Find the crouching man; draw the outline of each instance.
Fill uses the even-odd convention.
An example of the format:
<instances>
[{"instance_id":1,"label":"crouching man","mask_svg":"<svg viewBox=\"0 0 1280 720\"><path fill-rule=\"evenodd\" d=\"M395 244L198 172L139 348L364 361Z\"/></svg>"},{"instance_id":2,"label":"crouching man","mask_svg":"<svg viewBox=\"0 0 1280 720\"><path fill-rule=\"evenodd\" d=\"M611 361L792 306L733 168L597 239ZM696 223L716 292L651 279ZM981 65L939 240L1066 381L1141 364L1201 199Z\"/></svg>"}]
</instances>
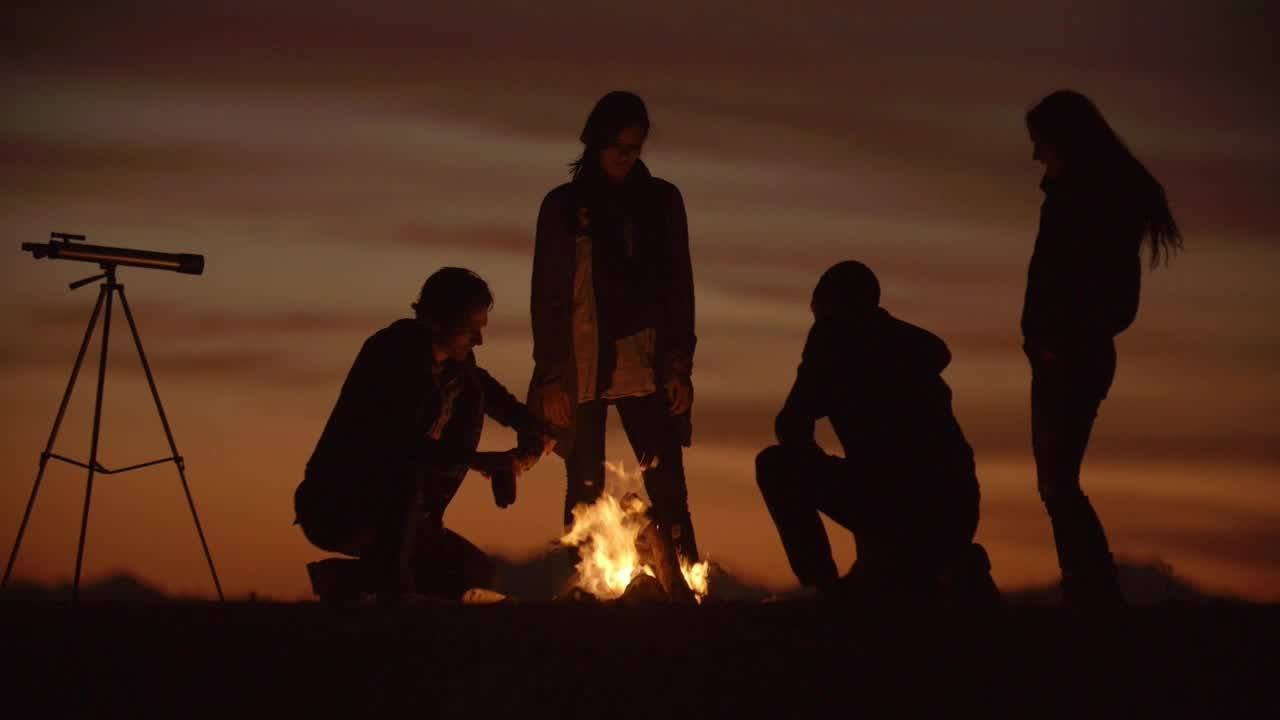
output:
<instances>
[{"instance_id":1,"label":"crouching man","mask_svg":"<svg viewBox=\"0 0 1280 720\"><path fill-rule=\"evenodd\" d=\"M332 559L308 565L314 589L322 600L350 599L360 593L437 595L458 598L466 589L493 587L494 566L488 557L470 542L443 526L443 515L469 469L491 478L496 503L503 508L515 500L515 479L547 450L540 425L504 387L476 363L473 348L481 344L493 298L486 282L469 270L446 267L429 276L414 307L416 318L397 320L366 340L352 367L295 494L296 521L309 541L321 549L356 557L358 561ZM518 432L519 446L507 452L476 452L485 414Z\"/></svg>"},{"instance_id":2,"label":"crouching man","mask_svg":"<svg viewBox=\"0 0 1280 720\"><path fill-rule=\"evenodd\" d=\"M757 480L792 567L800 582L826 595L878 602L929 602L943 597L983 603L998 599L985 550L972 542L978 524L979 494L973 454L953 414L949 387L939 375L951 359L945 343L933 334L895 318L879 306L880 286L870 268L851 260L832 266L821 278L813 294L811 307L815 320L807 338L797 376L774 427L779 442L757 456ZM820 512L852 532L857 546L857 563L846 578L839 577ZM828 417L845 453L844 459L826 454L815 441L815 421Z\"/></svg>"}]
</instances>

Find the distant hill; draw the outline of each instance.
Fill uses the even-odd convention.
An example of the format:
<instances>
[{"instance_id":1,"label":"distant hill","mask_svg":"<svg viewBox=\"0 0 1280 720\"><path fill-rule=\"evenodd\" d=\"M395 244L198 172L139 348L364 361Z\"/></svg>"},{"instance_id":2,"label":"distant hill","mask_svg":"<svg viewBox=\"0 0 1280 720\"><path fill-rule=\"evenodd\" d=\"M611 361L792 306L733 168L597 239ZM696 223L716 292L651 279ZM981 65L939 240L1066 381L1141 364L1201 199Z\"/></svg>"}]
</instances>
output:
<instances>
[{"instance_id":1,"label":"distant hill","mask_svg":"<svg viewBox=\"0 0 1280 720\"><path fill-rule=\"evenodd\" d=\"M1147 561L1122 560L1119 565L1119 580L1123 593L1132 605L1146 605L1169 602L1186 604L1246 602L1235 597L1210 593L1176 574L1170 565L1159 560ZM572 573L568 553L557 549L520 560L498 559L498 589L506 595L534 601L551 599L560 591ZM717 599L732 602L758 602L770 597L786 599L806 594L797 587L778 592L740 579L730 570L713 562L710 581L711 595ZM1057 583L1046 585L1004 590L1004 597L1010 604L1057 605L1061 600Z\"/></svg>"},{"instance_id":2,"label":"distant hill","mask_svg":"<svg viewBox=\"0 0 1280 720\"><path fill-rule=\"evenodd\" d=\"M1232 596L1209 593L1187 580L1178 576L1169 564L1157 559L1146 562L1126 560L1118 561L1118 580L1125 598L1133 605L1148 605L1168 602L1186 604L1217 603L1242 603L1247 602ZM1017 589L1003 592L1007 601L1020 604L1053 605L1061 602L1061 594L1056 584Z\"/></svg>"},{"instance_id":3,"label":"distant hill","mask_svg":"<svg viewBox=\"0 0 1280 720\"><path fill-rule=\"evenodd\" d=\"M143 604L164 602L177 599L143 580L125 572L118 572L93 582L80 584L79 600L83 603L120 603ZM18 602L68 602L71 598L71 583L65 583L55 586L49 586L26 582L14 582L3 593L6 598Z\"/></svg>"},{"instance_id":4,"label":"distant hill","mask_svg":"<svg viewBox=\"0 0 1280 720\"><path fill-rule=\"evenodd\" d=\"M1171 566L1161 561L1137 562L1128 560L1120 562L1119 577L1122 591L1132 605L1147 605L1165 603L1188 604L1248 604L1244 599L1208 592L1176 574ZM531 602L552 600L563 588L573 572L568 554L559 548L518 560L495 557L498 590L506 595ZM80 594L81 603L105 604L112 603L145 604L192 599L172 596L147 581L125 572L118 572L94 582L82 584ZM769 598L785 600L804 596L806 592L794 587L779 593L739 578L730 570L712 561L710 579L711 594L716 600L737 603L757 603ZM70 601L70 583L49 586L20 581L12 584L2 593L5 600L16 602L57 603ZM1021 605L1056 605L1061 601L1056 584L1004 590L1006 602ZM249 600L259 599L255 594L249 594Z\"/></svg>"}]
</instances>

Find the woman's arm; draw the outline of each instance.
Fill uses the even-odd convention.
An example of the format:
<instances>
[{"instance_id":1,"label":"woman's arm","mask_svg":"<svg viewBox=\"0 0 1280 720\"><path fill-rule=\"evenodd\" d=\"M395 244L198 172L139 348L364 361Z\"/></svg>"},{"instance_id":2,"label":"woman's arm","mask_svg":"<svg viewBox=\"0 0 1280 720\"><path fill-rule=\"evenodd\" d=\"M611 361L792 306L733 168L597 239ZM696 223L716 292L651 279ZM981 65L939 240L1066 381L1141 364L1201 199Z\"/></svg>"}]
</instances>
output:
<instances>
[{"instance_id":1,"label":"woman's arm","mask_svg":"<svg viewBox=\"0 0 1280 720\"><path fill-rule=\"evenodd\" d=\"M1046 202L1029 280L1024 318L1024 331L1037 347L1055 354L1068 351L1078 344L1111 338L1129 326L1136 315L1141 273L1139 250L1142 232L1141 223L1129 212L1121 198L1108 196L1095 187Z\"/></svg>"},{"instance_id":2,"label":"woman's arm","mask_svg":"<svg viewBox=\"0 0 1280 720\"><path fill-rule=\"evenodd\" d=\"M682 379L687 381L691 374L696 343L694 286L686 211L681 194L677 187L663 181L657 181L663 184L666 195L664 202L667 220L668 245L667 266L664 270L668 279L664 299L664 332L660 342L662 354L660 369L665 379Z\"/></svg>"},{"instance_id":3,"label":"woman's arm","mask_svg":"<svg viewBox=\"0 0 1280 720\"><path fill-rule=\"evenodd\" d=\"M565 223L565 185L547 194L540 208L537 221L531 288L530 310L534 349L534 384L539 387L557 383L563 388L572 368L571 312L572 308L573 237Z\"/></svg>"}]
</instances>

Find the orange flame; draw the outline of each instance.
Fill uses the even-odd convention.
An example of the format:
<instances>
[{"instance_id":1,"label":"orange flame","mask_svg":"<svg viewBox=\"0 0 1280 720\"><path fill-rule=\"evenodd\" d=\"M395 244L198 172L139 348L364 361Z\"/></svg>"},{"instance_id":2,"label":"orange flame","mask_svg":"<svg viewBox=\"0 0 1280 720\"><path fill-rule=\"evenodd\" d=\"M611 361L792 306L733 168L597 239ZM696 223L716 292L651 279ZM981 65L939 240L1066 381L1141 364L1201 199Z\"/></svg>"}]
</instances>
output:
<instances>
[{"instance_id":1,"label":"orange flame","mask_svg":"<svg viewBox=\"0 0 1280 720\"><path fill-rule=\"evenodd\" d=\"M680 563L681 572L686 582L693 592L698 603L702 602L709 592L708 576L709 572L709 564L705 561L691 564L682 557Z\"/></svg>"},{"instance_id":2,"label":"orange flame","mask_svg":"<svg viewBox=\"0 0 1280 720\"><path fill-rule=\"evenodd\" d=\"M641 574L656 575L651 567L640 562L636 547L636 539L649 522L646 512L650 505L634 491L625 492L620 499L615 493L640 488L643 467L629 473L623 465L606 462L605 466L613 481L595 504L578 506L572 509L573 526L560 540L561 545L579 547L581 559L577 566L577 586L601 599L615 599L622 595L635 577ZM679 568L699 603L708 593L708 562L691 563L681 558Z\"/></svg>"}]
</instances>

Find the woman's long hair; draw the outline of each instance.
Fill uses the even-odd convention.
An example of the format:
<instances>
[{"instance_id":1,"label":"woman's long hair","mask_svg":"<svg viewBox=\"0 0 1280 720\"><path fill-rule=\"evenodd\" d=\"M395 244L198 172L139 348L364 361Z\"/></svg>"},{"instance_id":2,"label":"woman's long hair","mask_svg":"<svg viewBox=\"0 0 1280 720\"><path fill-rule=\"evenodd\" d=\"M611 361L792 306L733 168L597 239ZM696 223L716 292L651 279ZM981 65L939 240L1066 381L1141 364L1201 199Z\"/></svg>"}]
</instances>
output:
<instances>
[{"instance_id":1,"label":"woman's long hair","mask_svg":"<svg viewBox=\"0 0 1280 720\"><path fill-rule=\"evenodd\" d=\"M600 98L589 115L579 138L584 146L582 154L569 165L573 180L585 179L600 173L598 158L600 150L614 143L621 132L629 127L640 127L647 137L650 125L646 106L638 95L625 91L612 91Z\"/></svg>"},{"instance_id":2,"label":"woman's long hair","mask_svg":"<svg viewBox=\"0 0 1280 720\"><path fill-rule=\"evenodd\" d=\"M1139 206L1143 221L1144 236L1149 237L1152 268L1183 249L1182 237L1172 214L1163 187L1132 153L1107 122L1092 101L1082 94L1071 90L1059 90L1045 97L1026 113L1026 126L1039 140L1057 149L1062 155L1064 176L1114 179L1126 186L1127 193Z\"/></svg>"}]
</instances>

